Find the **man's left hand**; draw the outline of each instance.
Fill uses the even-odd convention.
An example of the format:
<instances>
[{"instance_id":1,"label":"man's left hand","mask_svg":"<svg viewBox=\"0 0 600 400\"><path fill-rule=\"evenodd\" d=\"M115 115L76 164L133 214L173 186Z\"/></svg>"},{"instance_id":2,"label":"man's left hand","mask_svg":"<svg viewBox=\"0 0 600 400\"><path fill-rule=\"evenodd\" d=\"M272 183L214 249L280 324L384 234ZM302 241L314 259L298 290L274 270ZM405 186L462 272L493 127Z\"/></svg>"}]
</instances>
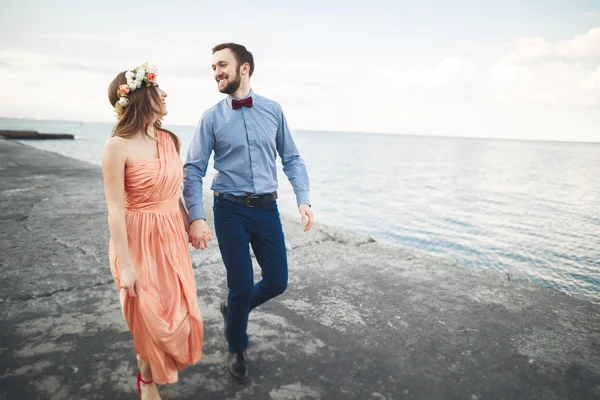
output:
<instances>
[{"instance_id":1,"label":"man's left hand","mask_svg":"<svg viewBox=\"0 0 600 400\"><path fill-rule=\"evenodd\" d=\"M304 228L304 232L306 232L310 230L313 224L314 219L314 215L312 211L310 206L308 204L304 204L299 206L299 211L303 222L305 226Z\"/></svg>"}]
</instances>

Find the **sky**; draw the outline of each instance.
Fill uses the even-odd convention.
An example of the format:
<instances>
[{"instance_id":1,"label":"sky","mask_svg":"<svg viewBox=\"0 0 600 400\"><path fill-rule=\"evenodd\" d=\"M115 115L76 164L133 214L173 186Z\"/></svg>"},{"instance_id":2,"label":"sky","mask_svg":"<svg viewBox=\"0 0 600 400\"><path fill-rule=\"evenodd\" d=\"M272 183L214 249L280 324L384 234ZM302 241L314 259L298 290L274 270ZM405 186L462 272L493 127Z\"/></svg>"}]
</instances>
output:
<instances>
[{"instance_id":1,"label":"sky","mask_svg":"<svg viewBox=\"0 0 600 400\"><path fill-rule=\"evenodd\" d=\"M169 115L164 119L167 124L195 125L204 111L224 97L218 92L211 68L211 48L218 43L231 41L243 44L254 54L256 67L251 84L257 93L281 103L291 129L436 135L537 140L600 141L600 0L506 0L502 2L488 0L356 1L245 1L216 2L171 0L142 2L66 0L0 0L0 117L114 122L112 107L107 98L107 87L118 73L148 61L159 67L158 82L168 94Z\"/></svg>"}]
</instances>

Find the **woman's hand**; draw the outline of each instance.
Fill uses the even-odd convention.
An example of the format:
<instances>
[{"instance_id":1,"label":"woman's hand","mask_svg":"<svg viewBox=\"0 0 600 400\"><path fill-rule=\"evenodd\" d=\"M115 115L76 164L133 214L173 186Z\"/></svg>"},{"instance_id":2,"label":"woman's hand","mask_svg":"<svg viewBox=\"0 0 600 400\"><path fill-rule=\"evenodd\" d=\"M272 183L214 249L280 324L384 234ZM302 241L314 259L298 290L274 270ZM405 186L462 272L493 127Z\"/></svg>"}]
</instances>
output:
<instances>
[{"instance_id":1,"label":"woman's hand","mask_svg":"<svg viewBox=\"0 0 600 400\"><path fill-rule=\"evenodd\" d=\"M129 295L133 297L138 297L137 273L134 267L130 263L129 265L125 265L121 267L120 274L120 284L121 290L126 290Z\"/></svg>"}]
</instances>

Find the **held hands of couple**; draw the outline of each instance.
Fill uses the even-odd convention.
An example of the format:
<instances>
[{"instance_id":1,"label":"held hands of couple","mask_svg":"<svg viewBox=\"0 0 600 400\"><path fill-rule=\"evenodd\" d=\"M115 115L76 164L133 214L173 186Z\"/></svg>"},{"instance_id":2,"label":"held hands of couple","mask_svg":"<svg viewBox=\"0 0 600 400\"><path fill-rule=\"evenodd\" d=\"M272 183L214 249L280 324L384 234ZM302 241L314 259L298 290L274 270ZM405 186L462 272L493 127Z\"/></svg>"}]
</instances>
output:
<instances>
[{"instance_id":1,"label":"held hands of couple","mask_svg":"<svg viewBox=\"0 0 600 400\"><path fill-rule=\"evenodd\" d=\"M195 220L190 224L189 229L188 238L193 247L197 249L203 250L208 247L208 243L214 238L213 234L205 219L200 218Z\"/></svg>"},{"instance_id":2,"label":"held hands of couple","mask_svg":"<svg viewBox=\"0 0 600 400\"><path fill-rule=\"evenodd\" d=\"M304 227L304 232L308 232L312 227L314 220L314 214L309 204L303 204L299 206L299 212L301 216L302 221L305 226Z\"/></svg>"}]
</instances>

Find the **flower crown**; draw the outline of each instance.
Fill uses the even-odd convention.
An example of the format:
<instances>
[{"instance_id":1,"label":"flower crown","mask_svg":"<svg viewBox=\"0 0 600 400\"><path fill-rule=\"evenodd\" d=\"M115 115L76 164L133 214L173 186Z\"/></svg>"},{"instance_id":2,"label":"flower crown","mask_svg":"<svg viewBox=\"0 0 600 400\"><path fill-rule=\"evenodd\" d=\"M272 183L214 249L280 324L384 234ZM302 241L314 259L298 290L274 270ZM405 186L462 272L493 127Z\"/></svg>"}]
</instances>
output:
<instances>
[{"instance_id":1,"label":"flower crown","mask_svg":"<svg viewBox=\"0 0 600 400\"><path fill-rule=\"evenodd\" d=\"M115 115L118 119L123 113L123 109L129 105L129 100L127 97L130 92L140 88L145 82L146 86L156 85L157 75L158 70L156 66L150 65L146 62L140 66L135 67L134 69L126 72L125 75L128 83L120 85L117 93L118 101L114 104Z\"/></svg>"}]
</instances>

